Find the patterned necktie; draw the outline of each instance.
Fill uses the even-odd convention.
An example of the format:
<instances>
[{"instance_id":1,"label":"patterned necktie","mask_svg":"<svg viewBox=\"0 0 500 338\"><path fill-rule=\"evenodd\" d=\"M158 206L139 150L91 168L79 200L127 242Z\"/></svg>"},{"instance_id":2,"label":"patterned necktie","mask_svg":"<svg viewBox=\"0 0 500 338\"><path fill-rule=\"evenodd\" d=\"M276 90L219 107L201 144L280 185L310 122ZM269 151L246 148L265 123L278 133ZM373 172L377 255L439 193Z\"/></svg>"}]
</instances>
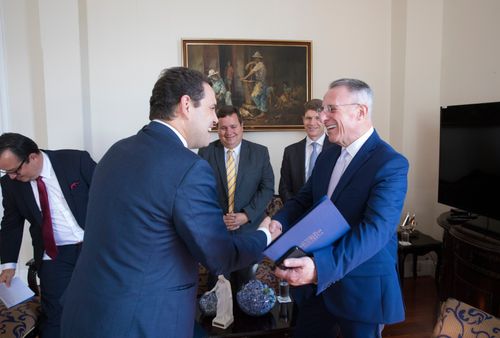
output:
<instances>
[{"instance_id":1,"label":"patterned necktie","mask_svg":"<svg viewBox=\"0 0 500 338\"><path fill-rule=\"evenodd\" d=\"M57 255L57 249L54 238L50 209L47 191L45 183L43 181L40 175L36 180L39 193L39 198L42 215L42 234L45 250L47 254L50 258L55 259Z\"/></svg>"},{"instance_id":2,"label":"patterned necktie","mask_svg":"<svg viewBox=\"0 0 500 338\"><path fill-rule=\"evenodd\" d=\"M234 201L235 189L236 177L235 162L233 154L233 150L228 150L227 153L226 170L227 174L228 194L228 212L230 213L234 212Z\"/></svg>"},{"instance_id":3,"label":"patterned necktie","mask_svg":"<svg viewBox=\"0 0 500 338\"><path fill-rule=\"evenodd\" d=\"M318 143L314 142L311 143L311 144L313 148L310 157L308 171L307 173L306 180L311 176L318 154L317 149Z\"/></svg>"},{"instance_id":4,"label":"patterned necktie","mask_svg":"<svg viewBox=\"0 0 500 338\"><path fill-rule=\"evenodd\" d=\"M333 170L329 184L327 193L329 197L331 197L341 177L347 166L347 160L349 159L350 155L346 150L345 148L341 150L341 154L338 159Z\"/></svg>"}]
</instances>

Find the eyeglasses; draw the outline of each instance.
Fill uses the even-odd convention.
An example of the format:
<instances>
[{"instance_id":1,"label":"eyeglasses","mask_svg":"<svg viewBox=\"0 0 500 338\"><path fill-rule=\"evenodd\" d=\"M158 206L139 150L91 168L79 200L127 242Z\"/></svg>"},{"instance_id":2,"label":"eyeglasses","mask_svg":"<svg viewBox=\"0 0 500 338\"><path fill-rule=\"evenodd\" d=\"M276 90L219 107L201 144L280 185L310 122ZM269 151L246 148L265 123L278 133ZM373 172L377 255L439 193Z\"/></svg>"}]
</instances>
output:
<instances>
[{"instance_id":1,"label":"eyeglasses","mask_svg":"<svg viewBox=\"0 0 500 338\"><path fill-rule=\"evenodd\" d=\"M320 112L325 112L330 113L335 112L340 110L339 107L355 105L359 105L359 103L349 103L347 104L329 105L324 106L322 107Z\"/></svg>"},{"instance_id":2,"label":"eyeglasses","mask_svg":"<svg viewBox=\"0 0 500 338\"><path fill-rule=\"evenodd\" d=\"M10 170L0 170L0 174L3 175L13 175L11 174L19 175L19 172L24 164L26 163L26 159L24 159L16 169Z\"/></svg>"}]
</instances>

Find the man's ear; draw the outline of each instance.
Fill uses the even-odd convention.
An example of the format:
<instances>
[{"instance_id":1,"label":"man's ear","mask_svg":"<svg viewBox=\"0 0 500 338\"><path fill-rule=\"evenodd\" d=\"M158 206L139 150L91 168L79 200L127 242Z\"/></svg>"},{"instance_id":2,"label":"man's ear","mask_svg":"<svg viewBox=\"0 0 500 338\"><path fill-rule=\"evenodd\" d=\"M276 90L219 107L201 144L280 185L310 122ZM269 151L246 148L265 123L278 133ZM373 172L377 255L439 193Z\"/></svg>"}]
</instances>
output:
<instances>
[{"instance_id":1,"label":"man's ear","mask_svg":"<svg viewBox=\"0 0 500 338\"><path fill-rule=\"evenodd\" d=\"M368 119L368 106L363 104L358 105L359 108L358 113L358 118L361 119Z\"/></svg>"},{"instance_id":2,"label":"man's ear","mask_svg":"<svg viewBox=\"0 0 500 338\"><path fill-rule=\"evenodd\" d=\"M180 101L178 105L177 113L181 116L188 117L190 113L191 105L191 100L190 96L186 95L183 95L180 99Z\"/></svg>"}]
</instances>

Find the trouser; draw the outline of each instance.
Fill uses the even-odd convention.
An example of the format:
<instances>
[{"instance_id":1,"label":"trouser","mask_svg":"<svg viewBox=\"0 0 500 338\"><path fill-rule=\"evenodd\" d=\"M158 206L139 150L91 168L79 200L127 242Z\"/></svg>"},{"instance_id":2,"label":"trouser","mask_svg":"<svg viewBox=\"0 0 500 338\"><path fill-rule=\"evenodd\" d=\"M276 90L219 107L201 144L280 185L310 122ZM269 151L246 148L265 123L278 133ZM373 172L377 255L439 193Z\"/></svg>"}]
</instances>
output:
<instances>
[{"instance_id":1,"label":"trouser","mask_svg":"<svg viewBox=\"0 0 500 338\"><path fill-rule=\"evenodd\" d=\"M325 306L322 295L311 297L302 303L299 308L297 321L293 336L295 338L336 338L340 332L343 338L380 338L384 325L375 323L370 323L358 322L337 317L331 314Z\"/></svg>"},{"instance_id":2,"label":"trouser","mask_svg":"<svg viewBox=\"0 0 500 338\"><path fill-rule=\"evenodd\" d=\"M60 323L62 312L62 306L60 300L69 283L81 249L81 244L70 245L58 246L58 256L53 260L44 260L38 272L40 280L42 314L40 322L40 338L60 338Z\"/></svg>"}]
</instances>

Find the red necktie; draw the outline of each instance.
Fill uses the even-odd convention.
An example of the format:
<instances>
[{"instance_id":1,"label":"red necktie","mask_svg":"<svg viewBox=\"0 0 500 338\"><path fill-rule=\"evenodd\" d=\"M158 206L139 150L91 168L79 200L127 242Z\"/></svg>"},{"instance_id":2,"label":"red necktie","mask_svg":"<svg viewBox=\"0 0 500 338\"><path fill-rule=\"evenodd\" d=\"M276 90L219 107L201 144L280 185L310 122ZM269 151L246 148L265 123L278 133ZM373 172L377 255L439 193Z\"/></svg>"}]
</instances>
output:
<instances>
[{"instance_id":1,"label":"red necktie","mask_svg":"<svg viewBox=\"0 0 500 338\"><path fill-rule=\"evenodd\" d=\"M40 175L36 180L39 193L39 197L42 214L42 234L45 250L47 254L50 258L55 259L57 255L57 249L54 238L51 215L46 186Z\"/></svg>"}]
</instances>

